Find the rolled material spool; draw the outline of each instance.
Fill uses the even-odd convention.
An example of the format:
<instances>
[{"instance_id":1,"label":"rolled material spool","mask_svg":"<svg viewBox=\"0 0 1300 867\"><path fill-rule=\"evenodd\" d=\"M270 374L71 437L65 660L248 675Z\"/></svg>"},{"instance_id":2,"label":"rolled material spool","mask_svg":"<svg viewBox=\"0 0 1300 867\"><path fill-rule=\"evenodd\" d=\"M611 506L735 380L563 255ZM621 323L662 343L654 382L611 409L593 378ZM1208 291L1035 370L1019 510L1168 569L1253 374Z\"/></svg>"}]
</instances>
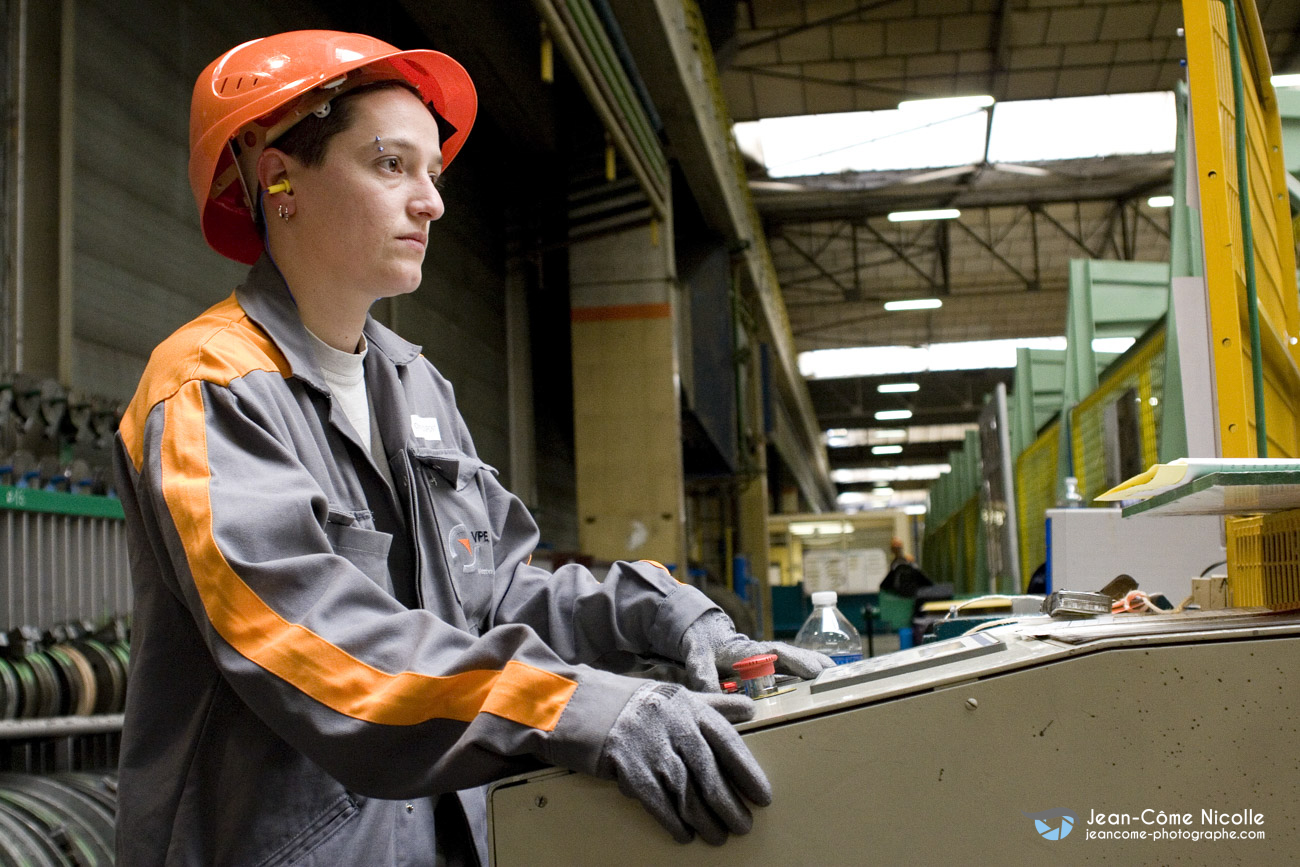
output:
<instances>
[{"instance_id":1,"label":"rolled material spool","mask_svg":"<svg viewBox=\"0 0 1300 867\"><path fill-rule=\"evenodd\" d=\"M25 657L36 676L38 695L35 717L51 717L61 715L62 708L66 705L65 696L66 691L61 681L54 662L42 651L36 651Z\"/></svg>"},{"instance_id":2,"label":"rolled material spool","mask_svg":"<svg viewBox=\"0 0 1300 867\"><path fill-rule=\"evenodd\" d=\"M38 691L37 677L29 661L25 658L17 658L9 661L19 681L19 705L17 711L17 718L28 719L37 717L39 712L41 700Z\"/></svg>"},{"instance_id":3,"label":"rolled material spool","mask_svg":"<svg viewBox=\"0 0 1300 867\"><path fill-rule=\"evenodd\" d=\"M93 713L98 691L93 668L83 652L78 648L70 644L60 644L49 649L50 655L62 655L75 671L75 680L79 687L74 705L68 712L77 715L89 715Z\"/></svg>"},{"instance_id":4,"label":"rolled material spool","mask_svg":"<svg viewBox=\"0 0 1300 867\"><path fill-rule=\"evenodd\" d=\"M5 864L26 865L33 867L63 867L67 862L61 855L57 847L45 834L20 812L11 812L4 803L0 800L0 855L6 859Z\"/></svg>"},{"instance_id":5,"label":"rolled material spool","mask_svg":"<svg viewBox=\"0 0 1300 867\"><path fill-rule=\"evenodd\" d=\"M7 660L0 658L0 719L16 719L20 708L21 696L20 685L16 672Z\"/></svg>"},{"instance_id":6,"label":"rolled material spool","mask_svg":"<svg viewBox=\"0 0 1300 867\"><path fill-rule=\"evenodd\" d=\"M69 656L56 646L44 650L43 655L51 662L62 688L61 700L55 714L60 716L75 714L82 701L82 697L86 688L80 672Z\"/></svg>"},{"instance_id":7,"label":"rolled material spool","mask_svg":"<svg viewBox=\"0 0 1300 867\"><path fill-rule=\"evenodd\" d=\"M93 638L87 638L73 643L87 658L94 672L97 692L93 713L99 714L120 712L125 703L126 668L118 657L108 646Z\"/></svg>"},{"instance_id":8,"label":"rolled material spool","mask_svg":"<svg viewBox=\"0 0 1300 867\"><path fill-rule=\"evenodd\" d=\"M87 795L101 804L112 814L116 814L118 802L116 774L84 771L69 771L56 773L50 776Z\"/></svg>"},{"instance_id":9,"label":"rolled material spool","mask_svg":"<svg viewBox=\"0 0 1300 867\"><path fill-rule=\"evenodd\" d=\"M60 858L57 864L68 863L88 867L110 867L113 862L111 846L106 846L94 829L99 819L87 820L86 815L61 795L18 780L27 775L4 775L8 778L0 786L0 805L12 815L27 821L29 827L35 829L54 846Z\"/></svg>"},{"instance_id":10,"label":"rolled material spool","mask_svg":"<svg viewBox=\"0 0 1300 867\"><path fill-rule=\"evenodd\" d=\"M78 853L82 855L78 863L112 864L115 813L86 794L60 780L40 775L7 773L0 775L0 798L4 798L6 793L15 798L24 797L33 805L44 807L53 815Z\"/></svg>"}]
</instances>

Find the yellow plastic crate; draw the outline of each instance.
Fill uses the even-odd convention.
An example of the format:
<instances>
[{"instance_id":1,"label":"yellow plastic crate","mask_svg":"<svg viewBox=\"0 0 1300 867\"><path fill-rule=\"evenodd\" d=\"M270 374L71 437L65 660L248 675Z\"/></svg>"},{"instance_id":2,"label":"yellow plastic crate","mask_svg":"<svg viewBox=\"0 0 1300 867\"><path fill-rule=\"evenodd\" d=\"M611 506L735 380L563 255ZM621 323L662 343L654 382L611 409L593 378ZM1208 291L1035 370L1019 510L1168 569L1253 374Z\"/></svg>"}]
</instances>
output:
<instances>
[{"instance_id":1,"label":"yellow plastic crate","mask_svg":"<svg viewBox=\"0 0 1300 867\"><path fill-rule=\"evenodd\" d=\"M1227 560L1228 582L1232 605L1236 607L1257 607L1263 605L1262 547L1261 543L1262 517L1230 518L1226 518L1227 538Z\"/></svg>"},{"instance_id":2,"label":"yellow plastic crate","mask_svg":"<svg viewBox=\"0 0 1300 867\"><path fill-rule=\"evenodd\" d=\"M1300 608L1300 509L1270 514L1264 517L1261 537L1264 568L1262 586L1265 606L1276 610Z\"/></svg>"},{"instance_id":3,"label":"yellow plastic crate","mask_svg":"<svg viewBox=\"0 0 1300 867\"><path fill-rule=\"evenodd\" d=\"M1291 510L1258 517L1228 518L1228 577L1233 605L1239 607L1266 607L1275 610L1300 608L1300 510Z\"/></svg>"}]
</instances>

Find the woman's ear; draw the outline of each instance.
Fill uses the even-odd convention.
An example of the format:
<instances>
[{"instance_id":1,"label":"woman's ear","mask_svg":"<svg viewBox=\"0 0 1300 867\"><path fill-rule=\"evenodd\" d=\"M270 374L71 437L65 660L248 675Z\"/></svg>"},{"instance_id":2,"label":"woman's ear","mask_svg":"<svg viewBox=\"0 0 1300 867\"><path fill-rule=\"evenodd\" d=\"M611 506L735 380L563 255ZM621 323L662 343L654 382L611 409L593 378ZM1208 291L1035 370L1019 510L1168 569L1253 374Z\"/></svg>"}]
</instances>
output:
<instances>
[{"instance_id":1,"label":"woman's ear","mask_svg":"<svg viewBox=\"0 0 1300 867\"><path fill-rule=\"evenodd\" d=\"M292 196L292 187L289 176L289 157L277 149L268 147L260 155L257 166L258 183L260 188L267 191L267 195L281 193Z\"/></svg>"}]
</instances>

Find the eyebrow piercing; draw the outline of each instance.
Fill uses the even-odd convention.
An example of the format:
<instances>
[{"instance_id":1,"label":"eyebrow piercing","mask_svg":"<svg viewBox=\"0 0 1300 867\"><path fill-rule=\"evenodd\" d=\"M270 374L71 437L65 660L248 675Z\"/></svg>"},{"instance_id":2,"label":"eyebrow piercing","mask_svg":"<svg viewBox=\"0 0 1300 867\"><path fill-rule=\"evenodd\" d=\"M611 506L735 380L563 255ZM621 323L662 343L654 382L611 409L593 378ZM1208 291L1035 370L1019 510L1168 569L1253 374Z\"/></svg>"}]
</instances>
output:
<instances>
[{"instance_id":1,"label":"eyebrow piercing","mask_svg":"<svg viewBox=\"0 0 1300 867\"><path fill-rule=\"evenodd\" d=\"M375 136L374 141L377 147L377 152L384 152L384 147L380 144L381 140L380 136Z\"/></svg>"}]
</instances>

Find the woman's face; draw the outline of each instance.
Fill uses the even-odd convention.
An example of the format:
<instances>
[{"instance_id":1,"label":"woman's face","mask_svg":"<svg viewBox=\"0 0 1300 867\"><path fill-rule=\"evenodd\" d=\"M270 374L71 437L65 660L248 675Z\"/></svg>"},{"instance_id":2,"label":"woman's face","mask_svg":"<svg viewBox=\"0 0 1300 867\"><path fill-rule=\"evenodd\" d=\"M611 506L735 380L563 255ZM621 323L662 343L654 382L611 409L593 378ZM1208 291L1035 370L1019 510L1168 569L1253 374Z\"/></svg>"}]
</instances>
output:
<instances>
[{"instance_id":1,"label":"woman's face","mask_svg":"<svg viewBox=\"0 0 1300 867\"><path fill-rule=\"evenodd\" d=\"M433 116L419 98L405 88L388 88L357 96L351 106L354 113L352 126L329 139L322 164L312 167L295 166L291 171L295 203L293 232L296 251L315 260L308 266L326 278L361 293L370 300L408 293L419 287L430 222L442 216L445 207L434 183L443 168L438 130Z\"/></svg>"}]
</instances>

